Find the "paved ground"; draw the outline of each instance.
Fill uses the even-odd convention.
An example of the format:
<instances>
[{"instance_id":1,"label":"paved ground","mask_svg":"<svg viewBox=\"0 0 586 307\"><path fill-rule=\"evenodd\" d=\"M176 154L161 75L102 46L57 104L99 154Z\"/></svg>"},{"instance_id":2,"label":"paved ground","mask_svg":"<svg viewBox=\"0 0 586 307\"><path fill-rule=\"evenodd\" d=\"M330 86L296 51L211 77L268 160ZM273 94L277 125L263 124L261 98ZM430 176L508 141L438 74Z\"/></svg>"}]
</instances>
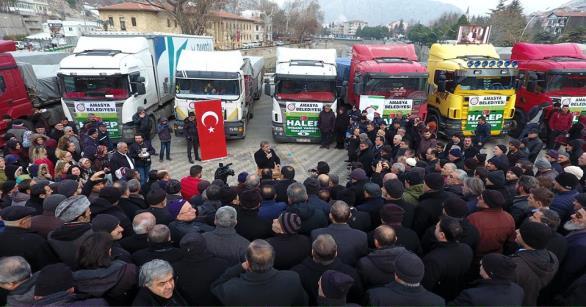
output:
<instances>
[{"instance_id":1,"label":"paved ground","mask_svg":"<svg viewBox=\"0 0 586 307\"><path fill-rule=\"evenodd\" d=\"M228 157L212 161L196 162L204 167L204 179L213 179L213 175L219 163L233 163L232 167L236 174L243 171L252 172L256 171L253 155L257 151L262 140L267 140L272 143L273 148L281 159L281 166L290 165L296 169L296 179L303 180L307 177L307 170L315 167L319 161L326 161L330 166L332 173L338 175L344 183L348 174L344 161L347 157L345 150L329 149L320 149L319 145L309 144L275 144L272 139L270 115L272 106L270 98L263 95L254 108L254 118L249 121L247 137L242 140L228 140ZM172 140L171 153L172 161L159 162L158 158L154 159L152 169L164 169L169 170L174 178L181 178L189 173L190 164L187 159L187 150L184 138L175 136ZM159 141L155 139L152 144L159 153ZM235 184L236 178L231 176L228 180L229 184Z\"/></svg>"}]
</instances>

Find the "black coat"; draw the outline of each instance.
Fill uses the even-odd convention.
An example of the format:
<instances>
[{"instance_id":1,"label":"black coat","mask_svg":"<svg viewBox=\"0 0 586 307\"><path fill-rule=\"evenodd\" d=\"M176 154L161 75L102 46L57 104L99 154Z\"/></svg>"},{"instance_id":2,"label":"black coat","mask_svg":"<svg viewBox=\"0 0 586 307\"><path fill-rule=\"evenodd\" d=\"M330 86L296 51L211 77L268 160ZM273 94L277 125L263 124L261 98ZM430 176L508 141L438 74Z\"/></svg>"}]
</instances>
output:
<instances>
[{"instance_id":1,"label":"black coat","mask_svg":"<svg viewBox=\"0 0 586 307\"><path fill-rule=\"evenodd\" d=\"M413 229L417 232L420 237L424 234L425 230L431 226L436 224L443 212L443 202L451 195L442 190L437 191L430 191L426 192L419 197L419 203L415 210L415 213L413 225Z\"/></svg>"},{"instance_id":2,"label":"black coat","mask_svg":"<svg viewBox=\"0 0 586 307\"><path fill-rule=\"evenodd\" d=\"M396 200L392 200L386 202L391 203L396 205L400 207L404 210L402 225L407 228L412 228L415 215L415 210L416 206L403 200L404 199L400 199Z\"/></svg>"},{"instance_id":3,"label":"black coat","mask_svg":"<svg viewBox=\"0 0 586 307\"><path fill-rule=\"evenodd\" d=\"M35 272L50 264L58 262L58 258L57 257L46 240L38 234L34 233L29 230L7 226L1 234L0 232L0 257L11 256L21 256L26 259L30 265L33 272Z\"/></svg>"},{"instance_id":4,"label":"black coat","mask_svg":"<svg viewBox=\"0 0 586 307\"><path fill-rule=\"evenodd\" d=\"M111 171L114 172L120 168L125 167L133 169L128 161L128 159L117 151L115 151L112 155L110 159L109 164ZM131 158L129 154L126 155L132 160L134 164L134 162L132 158Z\"/></svg>"},{"instance_id":5,"label":"black coat","mask_svg":"<svg viewBox=\"0 0 586 307\"><path fill-rule=\"evenodd\" d=\"M167 242L165 243L152 243L148 248L140 250L132 254L133 261L136 265L140 266L152 260L157 259L165 260L171 264L180 260L184 257L185 253L184 250L176 248L172 246L171 242Z\"/></svg>"},{"instance_id":6,"label":"black coat","mask_svg":"<svg viewBox=\"0 0 586 307\"><path fill-rule=\"evenodd\" d=\"M422 285L427 289L441 296L445 299L449 301L453 300L460 292L464 288L465 282L465 277L471 266L474 255L473 250L467 245L463 243L449 242L438 242L437 247L422 258L425 266L425 273Z\"/></svg>"},{"instance_id":7,"label":"black coat","mask_svg":"<svg viewBox=\"0 0 586 307\"><path fill-rule=\"evenodd\" d=\"M480 280L476 282L473 288L469 288L462 291L455 300L451 301L449 305L462 306L521 306L523 302L524 291L520 286L513 282L504 280L488 279L490 280Z\"/></svg>"},{"instance_id":8,"label":"black coat","mask_svg":"<svg viewBox=\"0 0 586 307\"><path fill-rule=\"evenodd\" d=\"M166 207L165 208L151 207L150 207L145 210L146 211L151 213L155 216L157 224L163 224L168 226L174 219L173 218Z\"/></svg>"},{"instance_id":9,"label":"black coat","mask_svg":"<svg viewBox=\"0 0 586 307\"><path fill-rule=\"evenodd\" d=\"M558 270L559 264L557 257L551 252L544 249L538 250L523 250L519 251L512 256L512 260L517 264L515 271L515 277L514 281L522 287L525 293L523 301L523 305L528 305L533 306L537 304L537 298L542 289L549 284Z\"/></svg>"},{"instance_id":10,"label":"black coat","mask_svg":"<svg viewBox=\"0 0 586 307\"><path fill-rule=\"evenodd\" d=\"M272 221L270 221L263 219L258 216L258 209L250 210L244 209L240 207L237 207L237 223L235 227L237 233L243 237L250 241L257 239L264 239L270 237L272 234Z\"/></svg>"},{"instance_id":11,"label":"black coat","mask_svg":"<svg viewBox=\"0 0 586 307\"><path fill-rule=\"evenodd\" d=\"M330 110L329 112L322 111L319 113L318 122L318 128L323 132L333 132L335 127L336 119L335 113L334 112Z\"/></svg>"},{"instance_id":12,"label":"black coat","mask_svg":"<svg viewBox=\"0 0 586 307\"><path fill-rule=\"evenodd\" d=\"M390 246L373 251L359 260L356 266L357 270L361 277L364 287L368 289L375 287L382 287L394 279L395 268L394 263L397 257L403 253L408 252L403 246Z\"/></svg>"},{"instance_id":13,"label":"black coat","mask_svg":"<svg viewBox=\"0 0 586 307\"><path fill-rule=\"evenodd\" d=\"M166 299L157 295L153 293L146 287L141 287L133 302L132 301L132 306L184 306L188 305L184 298L178 292L176 287L171 298L170 299Z\"/></svg>"},{"instance_id":14,"label":"black coat","mask_svg":"<svg viewBox=\"0 0 586 307\"><path fill-rule=\"evenodd\" d=\"M418 255L422 255L422 249L420 241L418 235L412 229L404 227L399 224L397 225L389 225L394 229L397 239L395 245L402 246L406 249ZM374 243L374 231L368 232L369 247L373 249L375 248Z\"/></svg>"},{"instance_id":15,"label":"black coat","mask_svg":"<svg viewBox=\"0 0 586 307\"><path fill-rule=\"evenodd\" d=\"M276 190L276 201L279 202L283 202L287 204L288 203L287 190L287 189L291 184L296 182L295 180L291 179L284 179L277 181L275 185L274 186Z\"/></svg>"},{"instance_id":16,"label":"black coat","mask_svg":"<svg viewBox=\"0 0 586 307\"><path fill-rule=\"evenodd\" d=\"M124 230L123 234L125 238L126 237L134 234L132 223L125 213L120 207L113 205L108 201L102 198L97 198L90 204L91 215L92 221L97 215L104 214L113 216L119 219L120 225Z\"/></svg>"},{"instance_id":17,"label":"black coat","mask_svg":"<svg viewBox=\"0 0 586 307\"><path fill-rule=\"evenodd\" d=\"M150 166L152 162L152 157L155 153L155 149L152 146L150 140L144 140L142 144L134 143L129 146L129 155L134 161L135 167L141 167ZM143 150L144 149L149 153L149 157L140 157L139 155Z\"/></svg>"},{"instance_id":18,"label":"black coat","mask_svg":"<svg viewBox=\"0 0 586 307\"><path fill-rule=\"evenodd\" d=\"M287 235L289 234L279 234L266 240L273 246L275 252L274 267L279 270L288 270L300 263L306 258L311 255L311 242L308 236L297 234Z\"/></svg>"},{"instance_id":19,"label":"black coat","mask_svg":"<svg viewBox=\"0 0 586 307\"><path fill-rule=\"evenodd\" d=\"M381 208L385 205L385 200L381 197L376 197L372 198L364 199L364 202L356 206L357 210L369 213L371 220L371 228L373 229L381 224L380 213Z\"/></svg>"},{"instance_id":20,"label":"black coat","mask_svg":"<svg viewBox=\"0 0 586 307\"><path fill-rule=\"evenodd\" d=\"M120 246L130 253L131 254L137 251L148 248L149 247L148 238L148 234L144 233L146 234L135 234L131 236L124 238L120 241Z\"/></svg>"},{"instance_id":21,"label":"black coat","mask_svg":"<svg viewBox=\"0 0 586 307\"><path fill-rule=\"evenodd\" d=\"M333 237L337 244L337 257L339 257L341 261L349 265L354 266L359 259L368 253L368 248L367 235L365 232L352 228L347 224L331 224L326 228L315 229L311 233L312 242L321 234L329 234Z\"/></svg>"},{"instance_id":22,"label":"black coat","mask_svg":"<svg viewBox=\"0 0 586 307\"><path fill-rule=\"evenodd\" d=\"M281 163L280 159L277 155L273 149L270 149L271 158L267 158L267 154L261 149L255 152L254 157L258 169L271 169L275 168L276 165L280 165Z\"/></svg>"},{"instance_id":23,"label":"black coat","mask_svg":"<svg viewBox=\"0 0 586 307\"><path fill-rule=\"evenodd\" d=\"M328 225L328 219L324 214L322 210L318 209L311 208L307 203L296 203L287 207L286 212L294 213L298 214L301 219L302 224L299 233L301 234L310 235L312 230L325 227Z\"/></svg>"},{"instance_id":24,"label":"black coat","mask_svg":"<svg viewBox=\"0 0 586 307\"><path fill-rule=\"evenodd\" d=\"M197 143L199 142L199 138L197 130L197 125L196 120L192 121L189 121L187 117L184 121L183 132L185 138L189 141L193 141Z\"/></svg>"},{"instance_id":25,"label":"black coat","mask_svg":"<svg viewBox=\"0 0 586 307\"><path fill-rule=\"evenodd\" d=\"M316 305L318 294L318 282L324 272L328 270L335 270L346 274L350 276L354 279L354 283L350 289L347 297L349 301L359 303L361 302L364 293L360 277L355 269L348 265L343 263L337 258L330 265L324 265L317 263L310 257L308 257L301 263L293 267L292 270L298 273L305 290L309 296L309 305Z\"/></svg>"},{"instance_id":26,"label":"black coat","mask_svg":"<svg viewBox=\"0 0 586 307\"><path fill-rule=\"evenodd\" d=\"M361 205L365 200L364 195L364 185L370 181L366 178L365 180L361 180L354 182L349 181L346 186L346 187L354 192L355 196L355 206Z\"/></svg>"},{"instance_id":27,"label":"black coat","mask_svg":"<svg viewBox=\"0 0 586 307\"><path fill-rule=\"evenodd\" d=\"M400 284L394 281L393 281L383 287L376 288L368 290L368 298L369 296L368 304L376 306L444 306L445 302L444 299L431 292L427 291L423 286L413 287L408 287Z\"/></svg>"},{"instance_id":28,"label":"black coat","mask_svg":"<svg viewBox=\"0 0 586 307\"><path fill-rule=\"evenodd\" d=\"M145 139L150 139L151 125L148 115L141 118L138 113L137 113L133 115L132 119L134 124L136 128L136 132L142 134Z\"/></svg>"},{"instance_id":29,"label":"black coat","mask_svg":"<svg viewBox=\"0 0 586 307\"><path fill-rule=\"evenodd\" d=\"M137 213L137 211L144 210L150 207L146 203L144 199L136 195L131 195L127 198L123 198L125 197L120 198L118 205L124 212L129 220L133 220Z\"/></svg>"},{"instance_id":30,"label":"black coat","mask_svg":"<svg viewBox=\"0 0 586 307\"><path fill-rule=\"evenodd\" d=\"M342 113L338 113L335 120L335 131L339 133L344 133L347 131L350 124L350 118L347 111Z\"/></svg>"},{"instance_id":31,"label":"black coat","mask_svg":"<svg viewBox=\"0 0 586 307\"><path fill-rule=\"evenodd\" d=\"M373 171L372 168L372 163L374 159L374 154L373 150L369 147L365 149L360 151L358 155L358 162L361 162L364 169L368 177L372 176Z\"/></svg>"},{"instance_id":32,"label":"black coat","mask_svg":"<svg viewBox=\"0 0 586 307\"><path fill-rule=\"evenodd\" d=\"M459 241L466 244L471 247L474 252L477 246L480 239L480 234L476 227L469 222L465 219L460 221L463 229L463 234ZM438 242L434 234L435 229L435 225L429 227L423 236L421 240L421 244L423 249L423 253L427 254L430 251L435 248Z\"/></svg>"},{"instance_id":33,"label":"black coat","mask_svg":"<svg viewBox=\"0 0 586 307\"><path fill-rule=\"evenodd\" d=\"M223 258L215 257L206 250L193 250L187 252L184 258L172 264L175 273L177 290L181 293L186 302L186 305L194 305L202 306L217 305L221 302L210 292L210 285L216 280L231 266L229 262Z\"/></svg>"},{"instance_id":34,"label":"black coat","mask_svg":"<svg viewBox=\"0 0 586 307\"><path fill-rule=\"evenodd\" d=\"M211 285L211 292L220 300L223 305L232 306L238 305L243 306L278 306L307 305L308 301L308 297L302 286L299 275L291 271L279 271L274 269L261 273L250 272L244 271L241 264L237 264L229 269L217 280Z\"/></svg>"}]
</instances>

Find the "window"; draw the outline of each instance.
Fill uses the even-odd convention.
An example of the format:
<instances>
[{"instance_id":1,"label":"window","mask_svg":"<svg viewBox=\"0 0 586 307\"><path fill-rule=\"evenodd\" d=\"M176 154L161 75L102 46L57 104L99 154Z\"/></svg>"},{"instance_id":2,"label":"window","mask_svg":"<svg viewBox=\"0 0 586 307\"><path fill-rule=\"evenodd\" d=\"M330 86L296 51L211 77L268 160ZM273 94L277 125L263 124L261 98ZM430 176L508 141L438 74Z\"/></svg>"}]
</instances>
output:
<instances>
[{"instance_id":1,"label":"window","mask_svg":"<svg viewBox=\"0 0 586 307\"><path fill-rule=\"evenodd\" d=\"M108 17L108 23L110 26L114 26L114 21L113 17L109 16L111 17Z\"/></svg>"},{"instance_id":2,"label":"window","mask_svg":"<svg viewBox=\"0 0 586 307\"><path fill-rule=\"evenodd\" d=\"M131 23L133 27L136 27L137 26L136 19L135 17L131 17Z\"/></svg>"},{"instance_id":3,"label":"window","mask_svg":"<svg viewBox=\"0 0 586 307\"><path fill-rule=\"evenodd\" d=\"M168 17L167 20L167 27L169 27L170 29L171 25L171 21Z\"/></svg>"},{"instance_id":4,"label":"window","mask_svg":"<svg viewBox=\"0 0 586 307\"><path fill-rule=\"evenodd\" d=\"M126 31L125 17L124 19L124 17L119 17L120 26L120 30L122 31Z\"/></svg>"},{"instance_id":5,"label":"window","mask_svg":"<svg viewBox=\"0 0 586 307\"><path fill-rule=\"evenodd\" d=\"M6 90L6 84L3 76L0 76L0 94L3 94Z\"/></svg>"},{"instance_id":6,"label":"window","mask_svg":"<svg viewBox=\"0 0 586 307\"><path fill-rule=\"evenodd\" d=\"M256 31L259 31L259 27L260 26L256 25Z\"/></svg>"}]
</instances>

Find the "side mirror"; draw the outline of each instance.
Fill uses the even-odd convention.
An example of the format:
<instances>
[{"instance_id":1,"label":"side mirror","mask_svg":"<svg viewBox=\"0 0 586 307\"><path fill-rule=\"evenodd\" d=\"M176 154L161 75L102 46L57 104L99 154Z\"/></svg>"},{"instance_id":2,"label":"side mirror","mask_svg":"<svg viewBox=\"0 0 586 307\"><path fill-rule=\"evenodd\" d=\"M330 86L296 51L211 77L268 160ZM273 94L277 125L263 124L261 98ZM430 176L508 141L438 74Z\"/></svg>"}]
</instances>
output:
<instances>
[{"instance_id":1,"label":"side mirror","mask_svg":"<svg viewBox=\"0 0 586 307\"><path fill-rule=\"evenodd\" d=\"M143 83L145 82L145 78L141 76L140 76L136 78L136 82L140 82Z\"/></svg>"}]
</instances>

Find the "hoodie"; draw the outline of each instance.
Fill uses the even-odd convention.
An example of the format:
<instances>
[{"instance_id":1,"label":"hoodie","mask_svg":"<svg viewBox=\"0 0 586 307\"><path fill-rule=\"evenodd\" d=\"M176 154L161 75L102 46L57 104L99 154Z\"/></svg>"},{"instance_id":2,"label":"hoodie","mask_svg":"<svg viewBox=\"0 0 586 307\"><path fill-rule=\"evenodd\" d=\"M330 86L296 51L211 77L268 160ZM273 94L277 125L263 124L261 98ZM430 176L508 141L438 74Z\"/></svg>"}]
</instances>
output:
<instances>
[{"instance_id":1,"label":"hoodie","mask_svg":"<svg viewBox=\"0 0 586 307\"><path fill-rule=\"evenodd\" d=\"M403 199L408 203L412 204L416 206L418 203L419 196L421 196L424 192L424 184L416 184L418 185L413 185L405 189L403 196Z\"/></svg>"},{"instance_id":2,"label":"hoodie","mask_svg":"<svg viewBox=\"0 0 586 307\"><path fill-rule=\"evenodd\" d=\"M403 246L391 246L375 250L360 259L357 263L356 269L361 276L364 283L365 288L370 288L384 286L392 280L395 272L394 262L398 256L407 251Z\"/></svg>"},{"instance_id":3,"label":"hoodie","mask_svg":"<svg viewBox=\"0 0 586 307\"><path fill-rule=\"evenodd\" d=\"M76 291L80 293L89 295L93 297L102 297L107 300L110 305L126 305L130 303L134 296L137 282L137 269L135 265L118 260L113 260L109 267L94 269L82 269L74 272L73 275Z\"/></svg>"},{"instance_id":4,"label":"hoodie","mask_svg":"<svg viewBox=\"0 0 586 307\"><path fill-rule=\"evenodd\" d=\"M521 250L512 256L513 260L517 265L515 272L515 279L514 281L522 287L525 293L523 301L523 305L535 306L537 302L537 298L541 289L548 285L558 270L559 264L557 257L551 252L544 249L538 250Z\"/></svg>"},{"instance_id":5,"label":"hoodie","mask_svg":"<svg viewBox=\"0 0 586 307\"><path fill-rule=\"evenodd\" d=\"M34 299L33 299L36 281L38 277L39 273L37 272L32 275L29 279L20 285L15 289L7 294L7 306L30 306L34 303Z\"/></svg>"},{"instance_id":6,"label":"hoodie","mask_svg":"<svg viewBox=\"0 0 586 307\"><path fill-rule=\"evenodd\" d=\"M87 223L70 223L64 225L48 234L48 241L50 245L62 261L73 269L77 268L77 250L85 238L92 234L91 224Z\"/></svg>"},{"instance_id":7,"label":"hoodie","mask_svg":"<svg viewBox=\"0 0 586 307\"><path fill-rule=\"evenodd\" d=\"M25 193L23 193L17 190L11 193L10 196L12 199L12 206L25 206L25 205L30 198L30 195Z\"/></svg>"}]
</instances>

